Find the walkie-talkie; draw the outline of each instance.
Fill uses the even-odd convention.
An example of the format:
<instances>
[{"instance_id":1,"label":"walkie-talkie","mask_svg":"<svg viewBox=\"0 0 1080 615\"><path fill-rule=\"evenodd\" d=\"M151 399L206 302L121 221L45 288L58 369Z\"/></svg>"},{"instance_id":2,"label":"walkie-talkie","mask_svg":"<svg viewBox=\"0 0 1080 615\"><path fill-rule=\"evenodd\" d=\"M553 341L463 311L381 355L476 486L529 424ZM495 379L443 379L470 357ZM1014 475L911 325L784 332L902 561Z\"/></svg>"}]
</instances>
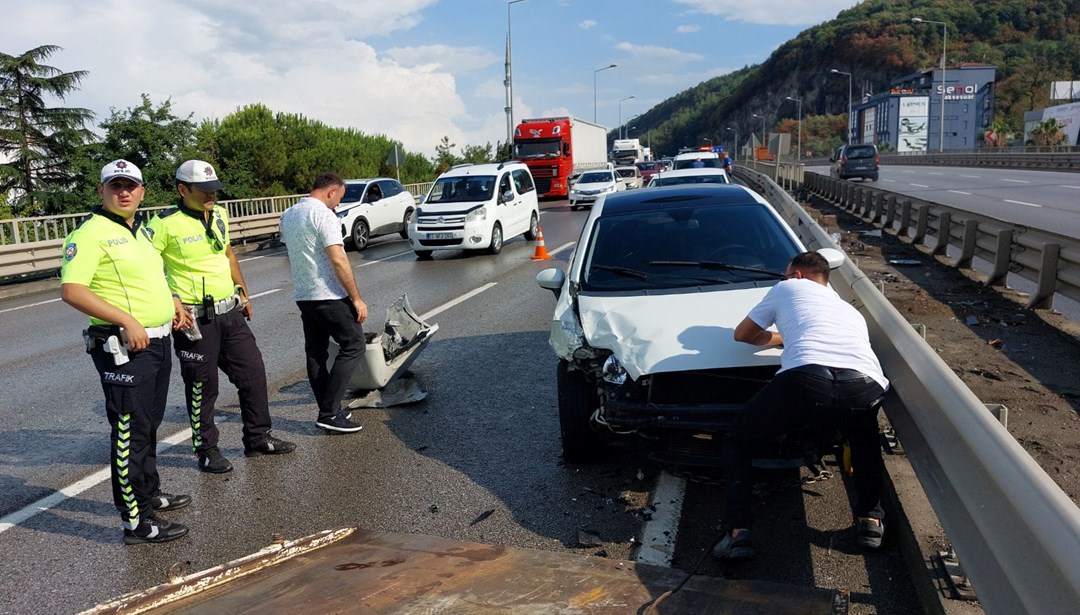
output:
<instances>
[{"instance_id":1,"label":"walkie-talkie","mask_svg":"<svg viewBox=\"0 0 1080 615\"><path fill-rule=\"evenodd\" d=\"M205 276L202 279L202 287L203 293L202 304L204 311L204 316L208 323L216 318L215 303L213 296L206 294L205 283Z\"/></svg>"}]
</instances>

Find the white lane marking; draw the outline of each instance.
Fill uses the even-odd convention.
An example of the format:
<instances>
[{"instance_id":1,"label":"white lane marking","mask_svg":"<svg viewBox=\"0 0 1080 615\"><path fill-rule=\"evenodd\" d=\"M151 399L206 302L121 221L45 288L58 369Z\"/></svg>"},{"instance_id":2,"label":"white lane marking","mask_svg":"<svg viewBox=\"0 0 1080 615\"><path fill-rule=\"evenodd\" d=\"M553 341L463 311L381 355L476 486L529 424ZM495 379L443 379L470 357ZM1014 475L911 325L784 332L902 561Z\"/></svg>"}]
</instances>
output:
<instances>
[{"instance_id":1,"label":"white lane marking","mask_svg":"<svg viewBox=\"0 0 1080 615\"><path fill-rule=\"evenodd\" d=\"M643 527L639 548L634 558L635 562L670 567L674 552L686 488L686 480L664 472L660 472L649 508L653 511L651 518Z\"/></svg>"},{"instance_id":2,"label":"white lane marking","mask_svg":"<svg viewBox=\"0 0 1080 615\"><path fill-rule=\"evenodd\" d=\"M1004 202L1012 203L1027 206L1039 208L1043 205L1026 202L1013 200L1005 199Z\"/></svg>"},{"instance_id":3,"label":"white lane marking","mask_svg":"<svg viewBox=\"0 0 1080 615\"><path fill-rule=\"evenodd\" d=\"M1065 188L1076 189L1080 189L1080 186L1066 185L1061 186Z\"/></svg>"},{"instance_id":4,"label":"white lane marking","mask_svg":"<svg viewBox=\"0 0 1080 615\"><path fill-rule=\"evenodd\" d=\"M273 289L259 293L250 296L249 299L252 299L272 294L278 292L282 290L281 288Z\"/></svg>"},{"instance_id":5,"label":"white lane marking","mask_svg":"<svg viewBox=\"0 0 1080 615\"><path fill-rule=\"evenodd\" d=\"M22 523L40 513L55 507L66 500L82 493L105 481L110 479L110 468L108 466L91 474L62 489L0 519L0 534ZM158 443L158 455L182 441L191 437L190 428L184 428Z\"/></svg>"},{"instance_id":6,"label":"white lane marking","mask_svg":"<svg viewBox=\"0 0 1080 615\"><path fill-rule=\"evenodd\" d=\"M943 173L939 172L929 172L928 175L932 175L939 176L943 175Z\"/></svg>"},{"instance_id":7,"label":"white lane marking","mask_svg":"<svg viewBox=\"0 0 1080 615\"><path fill-rule=\"evenodd\" d=\"M247 262L260 259L265 258L265 256L254 256L256 257L252 257L243 259L239 259L238 262Z\"/></svg>"},{"instance_id":8,"label":"white lane marking","mask_svg":"<svg viewBox=\"0 0 1080 615\"><path fill-rule=\"evenodd\" d=\"M358 268L365 267L371 265L389 260L403 255L410 254L410 252L401 252L384 258L371 261L367 261L353 267Z\"/></svg>"},{"instance_id":9,"label":"white lane marking","mask_svg":"<svg viewBox=\"0 0 1080 615\"><path fill-rule=\"evenodd\" d=\"M896 180L890 179L882 179L882 181L892 183L896 183Z\"/></svg>"},{"instance_id":10,"label":"white lane marking","mask_svg":"<svg viewBox=\"0 0 1080 615\"><path fill-rule=\"evenodd\" d=\"M569 242L549 252L549 255L554 255L558 253L575 245L576 242Z\"/></svg>"},{"instance_id":11,"label":"white lane marking","mask_svg":"<svg viewBox=\"0 0 1080 615\"><path fill-rule=\"evenodd\" d=\"M426 313L420 315L419 318L425 321L434 316L471 298L497 285L495 282L491 282L462 295L455 299L441 305Z\"/></svg>"},{"instance_id":12,"label":"white lane marking","mask_svg":"<svg viewBox=\"0 0 1080 615\"><path fill-rule=\"evenodd\" d=\"M912 183L908 185L910 185L916 187L928 188L930 186L919 184Z\"/></svg>"},{"instance_id":13,"label":"white lane marking","mask_svg":"<svg viewBox=\"0 0 1080 615\"><path fill-rule=\"evenodd\" d=\"M968 175L961 174L959 177L970 178L980 178L980 176Z\"/></svg>"},{"instance_id":14,"label":"white lane marking","mask_svg":"<svg viewBox=\"0 0 1080 615\"><path fill-rule=\"evenodd\" d=\"M947 191L955 194L968 195L970 196L973 193L957 190L951 190L951 189Z\"/></svg>"},{"instance_id":15,"label":"white lane marking","mask_svg":"<svg viewBox=\"0 0 1080 615\"><path fill-rule=\"evenodd\" d=\"M1012 179L1002 178L1002 181L1014 183L1019 183L1026 184L1030 183L1030 181L1024 180L1018 180Z\"/></svg>"},{"instance_id":16,"label":"white lane marking","mask_svg":"<svg viewBox=\"0 0 1080 615\"><path fill-rule=\"evenodd\" d=\"M54 299L48 300L17 307L2 309L0 313L4 313L23 309L42 305L59 301L62 299L60 298L56 298Z\"/></svg>"}]
</instances>

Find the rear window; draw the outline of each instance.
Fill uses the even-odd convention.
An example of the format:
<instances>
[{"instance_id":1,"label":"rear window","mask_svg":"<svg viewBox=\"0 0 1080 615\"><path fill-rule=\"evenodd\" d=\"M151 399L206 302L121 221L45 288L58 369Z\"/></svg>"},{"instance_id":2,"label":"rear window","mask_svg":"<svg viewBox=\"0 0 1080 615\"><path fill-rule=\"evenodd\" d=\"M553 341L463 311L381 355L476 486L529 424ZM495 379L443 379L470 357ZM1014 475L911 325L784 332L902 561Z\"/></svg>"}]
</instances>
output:
<instances>
[{"instance_id":1,"label":"rear window","mask_svg":"<svg viewBox=\"0 0 1080 615\"><path fill-rule=\"evenodd\" d=\"M703 158L699 159L680 159L675 161L674 169L701 168L718 168L721 166L717 157L713 157ZM696 164L699 160L702 164Z\"/></svg>"},{"instance_id":2,"label":"rear window","mask_svg":"<svg viewBox=\"0 0 1080 615\"><path fill-rule=\"evenodd\" d=\"M845 154L850 159L855 159L870 158L874 157L876 150L875 146L866 145L862 146L852 146L847 148Z\"/></svg>"}]
</instances>

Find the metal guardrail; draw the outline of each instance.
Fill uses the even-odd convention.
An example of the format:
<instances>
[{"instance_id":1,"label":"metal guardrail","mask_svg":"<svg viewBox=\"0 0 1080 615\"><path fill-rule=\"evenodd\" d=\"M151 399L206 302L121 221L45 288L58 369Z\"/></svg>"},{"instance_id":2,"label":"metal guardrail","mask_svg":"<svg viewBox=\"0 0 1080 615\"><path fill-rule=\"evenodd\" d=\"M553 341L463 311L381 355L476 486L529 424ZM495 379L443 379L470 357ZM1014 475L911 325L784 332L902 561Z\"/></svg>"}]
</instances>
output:
<instances>
[{"instance_id":1,"label":"metal guardrail","mask_svg":"<svg viewBox=\"0 0 1080 615\"><path fill-rule=\"evenodd\" d=\"M953 166L979 167L986 166L1004 168L1033 169L1041 169L1063 171L1080 171L1080 151L1070 148L1046 148L1046 151L1037 151L983 150L975 152L952 152L917 154L881 154L881 163L890 165Z\"/></svg>"},{"instance_id":2,"label":"metal guardrail","mask_svg":"<svg viewBox=\"0 0 1080 615\"><path fill-rule=\"evenodd\" d=\"M1080 601L1080 510L1025 451L946 364L880 293L875 285L849 260L830 277L836 291L866 317L873 347L894 387L884 408L932 506L962 562L987 614L1074 613ZM764 175L742 167L735 174L751 184L776 207L809 248L837 247L821 228L781 187Z\"/></svg>"},{"instance_id":3,"label":"metal guardrail","mask_svg":"<svg viewBox=\"0 0 1080 615\"><path fill-rule=\"evenodd\" d=\"M38 217L0 220L0 278L44 273L59 269L61 265L61 249L63 240L87 214L81 213ZM282 196L220 201L219 204L227 208L230 220L230 235L233 240L245 241L256 238L277 235L280 215L290 206L305 195ZM430 189L432 182L404 185L416 200ZM142 207L143 211L151 212L168 208L166 206Z\"/></svg>"}]
</instances>

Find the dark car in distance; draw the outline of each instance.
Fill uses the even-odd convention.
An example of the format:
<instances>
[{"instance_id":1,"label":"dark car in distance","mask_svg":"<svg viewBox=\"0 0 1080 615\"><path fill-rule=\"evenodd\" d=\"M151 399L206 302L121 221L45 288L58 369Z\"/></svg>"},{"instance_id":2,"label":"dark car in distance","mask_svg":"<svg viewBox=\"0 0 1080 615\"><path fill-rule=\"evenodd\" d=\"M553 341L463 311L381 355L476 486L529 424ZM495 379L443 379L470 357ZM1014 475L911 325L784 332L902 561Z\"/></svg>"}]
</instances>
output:
<instances>
[{"instance_id":1,"label":"dark car in distance","mask_svg":"<svg viewBox=\"0 0 1080 615\"><path fill-rule=\"evenodd\" d=\"M830 175L840 179L859 178L877 181L879 176L880 156L877 147L872 144L849 144L840 146L830 159L831 163Z\"/></svg>"}]
</instances>

